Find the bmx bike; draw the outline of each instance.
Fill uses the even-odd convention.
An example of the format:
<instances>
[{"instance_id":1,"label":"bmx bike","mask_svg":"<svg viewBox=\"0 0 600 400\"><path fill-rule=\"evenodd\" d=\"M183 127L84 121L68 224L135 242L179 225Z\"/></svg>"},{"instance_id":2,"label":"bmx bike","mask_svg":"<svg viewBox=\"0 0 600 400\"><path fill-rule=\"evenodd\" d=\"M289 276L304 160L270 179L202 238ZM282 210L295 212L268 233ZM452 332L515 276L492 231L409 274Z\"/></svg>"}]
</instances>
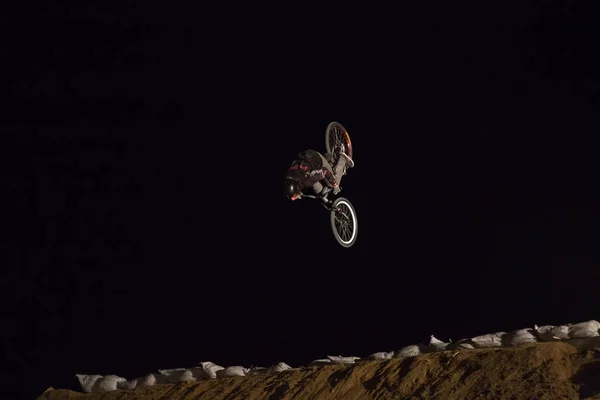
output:
<instances>
[{"instance_id":1,"label":"bmx bike","mask_svg":"<svg viewBox=\"0 0 600 400\"><path fill-rule=\"evenodd\" d=\"M301 197L313 198L321 200L323 205L330 213L330 222L334 237L338 243L344 248L348 248L354 245L357 239L358 229L358 224L356 212L351 202L346 198L342 197L338 197L332 200L328 198L333 189L325 186L323 190L319 195L302 195ZM339 122L332 121L327 127L325 137L325 143L327 152L331 154L332 159L332 165L336 164L340 156L342 150L353 159L353 149L348 132Z\"/></svg>"}]
</instances>

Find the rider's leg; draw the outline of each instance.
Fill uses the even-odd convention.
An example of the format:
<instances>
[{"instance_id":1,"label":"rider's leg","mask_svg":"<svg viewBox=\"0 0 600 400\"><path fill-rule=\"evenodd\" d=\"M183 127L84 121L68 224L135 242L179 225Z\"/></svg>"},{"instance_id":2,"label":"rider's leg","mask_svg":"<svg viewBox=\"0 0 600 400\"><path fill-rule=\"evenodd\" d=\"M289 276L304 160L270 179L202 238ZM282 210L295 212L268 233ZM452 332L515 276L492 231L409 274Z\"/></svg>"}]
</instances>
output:
<instances>
[{"instance_id":1,"label":"rider's leg","mask_svg":"<svg viewBox=\"0 0 600 400\"><path fill-rule=\"evenodd\" d=\"M325 155L324 156L326 160L330 165L333 164L333 157L332 153L325 153Z\"/></svg>"},{"instance_id":2,"label":"rider's leg","mask_svg":"<svg viewBox=\"0 0 600 400\"><path fill-rule=\"evenodd\" d=\"M312 185L312 188L315 194L318 195L322 194L324 187L320 182L317 182Z\"/></svg>"},{"instance_id":3,"label":"rider's leg","mask_svg":"<svg viewBox=\"0 0 600 400\"><path fill-rule=\"evenodd\" d=\"M315 194L316 195L320 197L326 198L326 195L332 190L331 188L327 186L326 182L322 181L320 181L313 184L312 188Z\"/></svg>"},{"instance_id":4,"label":"rider's leg","mask_svg":"<svg viewBox=\"0 0 600 400\"><path fill-rule=\"evenodd\" d=\"M334 168L332 168L331 159L332 161L332 154L329 153L325 154L323 163L326 168L330 170L333 174L338 184L341 184L342 177L346 174L346 170L354 166L353 160L352 160L342 151Z\"/></svg>"},{"instance_id":5,"label":"rider's leg","mask_svg":"<svg viewBox=\"0 0 600 400\"><path fill-rule=\"evenodd\" d=\"M341 163L337 162L335 170L332 166L329 161L330 158L331 160L331 154L327 153L323 158L323 164L324 168L328 169L334 176L339 185L344 171L340 174L337 167Z\"/></svg>"},{"instance_id":6,"label":"rider's leg","mask_svg":"<svg viewBox=\"0 0 600 400\"><path fill-rule=\"evenodd\" d=\"M352 164L350 163L346 157L341 156L338 160L333 171L335 177L337 181L337 182L341 184L341 180L342 178L346 173L347 168L351 168Z\"/></svg>"}]
</instances>

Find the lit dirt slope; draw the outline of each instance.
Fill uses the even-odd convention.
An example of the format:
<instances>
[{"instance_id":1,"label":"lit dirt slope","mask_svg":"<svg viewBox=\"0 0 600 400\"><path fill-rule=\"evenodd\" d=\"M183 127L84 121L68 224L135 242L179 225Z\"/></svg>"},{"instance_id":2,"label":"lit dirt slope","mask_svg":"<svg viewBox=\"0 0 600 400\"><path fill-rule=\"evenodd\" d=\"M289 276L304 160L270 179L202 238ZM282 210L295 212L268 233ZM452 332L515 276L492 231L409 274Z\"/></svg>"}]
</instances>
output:
<instances>
[{"instance_id":1,"label":"lit dirt slope","mask_svg":"<svg viewBox=\"0 0 600 400\"><path fill-rule=\"evenodd\" d=\"M273 376L253 376L225 378L217 380L193 382L114 391L102 394L85 394L64 390L48 390L38 398L51 400L100 399L106 400L163 399L187 400L195 399L228 400L240 399L249 400L258 399L273 400L296 399L382 399L495 399L499 398L522 399L600 399L600 350L591 349L579 350L571 344L560 342L552 342L526 345L516 348L503 348L480 350L447 351L424 354L411 359L394 359L382 361L373 361L352 365L334 365L288 370Z\"/></svg>"}]
</instances>

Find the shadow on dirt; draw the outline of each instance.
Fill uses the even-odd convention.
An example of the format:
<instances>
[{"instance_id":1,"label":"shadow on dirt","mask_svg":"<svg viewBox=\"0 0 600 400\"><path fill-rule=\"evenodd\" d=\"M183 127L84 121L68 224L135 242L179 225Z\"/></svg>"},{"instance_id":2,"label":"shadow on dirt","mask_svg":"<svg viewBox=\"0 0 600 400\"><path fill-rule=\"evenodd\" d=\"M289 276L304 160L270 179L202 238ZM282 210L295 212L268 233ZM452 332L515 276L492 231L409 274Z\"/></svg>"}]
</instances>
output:
<instances>
[{"instance_id":1,"label":"shadow on dirt","mask_svg":"<svg viewBox=\"0 0 600 400\"><path fill-rule=\"evenodd\" d=\"M600 360L599 360L581 366L576 375L572 378L572 382L579 386L579 392L580 398L588 398L600 394Z\"/></svg>"}]
</instances>

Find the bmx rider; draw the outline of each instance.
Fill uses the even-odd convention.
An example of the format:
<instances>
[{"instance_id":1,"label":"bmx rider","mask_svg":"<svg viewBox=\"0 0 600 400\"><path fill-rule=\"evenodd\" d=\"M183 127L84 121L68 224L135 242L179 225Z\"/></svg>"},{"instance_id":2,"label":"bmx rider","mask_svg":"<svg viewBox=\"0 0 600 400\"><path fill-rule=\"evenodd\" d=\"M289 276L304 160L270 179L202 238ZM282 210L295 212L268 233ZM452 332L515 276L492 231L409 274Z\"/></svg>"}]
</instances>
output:
<instances>
[{"instance_id":1,"label":"bmx rider","mask_svg":"<svg viewBox=\"0 0 600 400\"><path fill-rule=\"evenodd\" d=\"M323 195L331 189L333 189L335 195L341 190L339 185L343 176L348 168L354 167L354 162L344 151L342 146L339 158L334 169L331 165L332 155L328 153L324 155L317 151L309 149L299 153L288 169L285 180L285 195L292 201L296 200L300 198L304 189L311 187L316 195Z\"/></svg>"}]
</instances>

